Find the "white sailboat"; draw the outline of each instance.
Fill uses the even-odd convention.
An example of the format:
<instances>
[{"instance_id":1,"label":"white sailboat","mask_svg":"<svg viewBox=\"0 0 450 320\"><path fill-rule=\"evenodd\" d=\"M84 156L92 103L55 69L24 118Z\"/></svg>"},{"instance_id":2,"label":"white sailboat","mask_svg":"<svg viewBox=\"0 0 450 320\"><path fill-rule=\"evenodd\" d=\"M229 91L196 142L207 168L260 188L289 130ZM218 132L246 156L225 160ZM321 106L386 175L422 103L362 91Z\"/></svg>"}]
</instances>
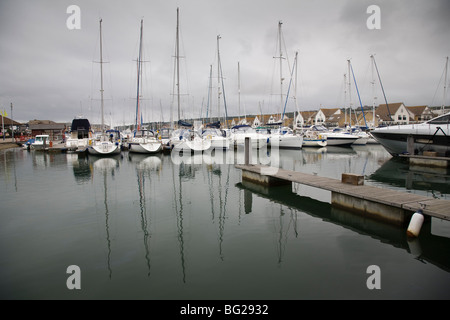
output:
<instances>
[{"instance_id":1,"label":"white sailboat","mask_svg":"<svg viewBox=\"0 0 450 320\"><path fill-rule=\"evenodd\" d=\"M270 146L276 145L280 148L297 149L301 149L303 145L303 135L295 133L292 129L283 126L285 109L289 98L289 94L293 76L293 69L290 73L290 78L289 87L287 92L285 102L283 96L283 83L284 79L282 71L282 62L285 58L283 57L282 44L282 32L281 28L283 22L279 21L278 26L278 37L279 57L273 57L280 60L280 107L282 107L284 102L284 109L281 117L278 122L266 123L270 126L274 128L270 130L269 140L268 142ZM297 64L298 52L296 52L294 63L295 71ZM297 85L295 82L295 86Z\"/></svg>"},{"instance_id":2,"label":"white sailboat","mask_svg":"<svg viewBox=\"0 0 450 320\"><path fill-rule=\"evenodd\" d=\"M137 87L136 108L135 129L133 135L128 142L128 146L129 152L136 153L145 153L149 154L156 153L162 151L162 145L161 140L157 139L156 133L151 130L148 130L142 127L140 104L141 91L142 63L142 50L143 28L143 20L141 20L140 31L140 37L139 52L137 62Z\"/></svg>"},{"instance_id":3,"label":"white sailboat","mask_svg":"<svg viewBox=\"0 0 450 320\"><path fill-rule=\"evenodd\" d=\"M323 147L327 146L327 136L318 131L313 128L309 128L304 131L303 136L303 142L302 146L305 147Z\"/></svg>"},{"instance_id":4,"label":"white sailboat","mask_svg":"<svg viewBox=\"0 0 450 320\"><path fill-rule=\"evenodd\" d=\"M103 96L104 92L103 85L103 69L102 46L102 19L100 19L100 64L101 90L100 88L101 96L101 132L92 142L88 149L89 154L96 155L116 155L121 153L121 142L120 135L116 136L113 131L109 133L105 132L104 119L104 101Z\"/></svg>"},{"instance_id":5,"label":"white sailboat","mask_svg":"<svg viewBox=\"0 0 450 320\"><path fill-rule=\"evenodd\" d=\"M231 144L231 138L227 136L225 131L220 129L221 128L209 127L205 128L207 129L202 130L202 135L203 139L210 140L211 142L211 149L229 149Z\"/></svg>"},{"instance_id":6,"label":"white sailboat","mask_svg":"<svg viewBox=\"0 0 450 320\"><path fill-rule=\"evenodd\" d=\"M245 138L250 138L252 148L260 149L268 146L269 139L265 134L259 133L253 128L249 125L236 125L231 128L230 133L234 146L234 147L239 148L244 147L245 143Z\"/></svg>"},{"instance_id":7,"label":"white sailboat","mask_svg":"<svg viewBox=\"0 0 450 320\"><path fill-rule=\"evenodd\" d=\"M349 105L348 107L349 111L349 116L347 124L347 113L344 109L345 115L345 128L334 128L332 131L337 134L346 134L354 136L357 138L353 143L353 145L366 145L369 138L369 136L365 131L360 128L355 110L352 109L351 86L351 81L352 69L350 60L351 59L347 60L348 68L348 83L346 75L344 75L344 83L347 82L346 85L348 85ZM352 126L352 110L354 115L355 120L354 121L355 126ZM356 81L354 78L356 88L357 90ZM364 119L365 121L364 110L363 112Z\"/></svg>"},{"instance_id":8,"label":"white sailboat","mask_svg":"<svg viewBox=\"0 0 450 320\"><path fill-rule=\"evenodd\" d=\"M200 134L194 129L192 124L185 121L181 120L180 81L180 65L179 61L180 57L179 34L179 8L177 8L176 40L175 53L175 62L176 84L177 91L175 95L177 96L178 117L178 129L173 131L169 143L171 150L187 152L200 152L208 150L211 146L211 142L203 139Z\"/></svg>"}]
</instances>

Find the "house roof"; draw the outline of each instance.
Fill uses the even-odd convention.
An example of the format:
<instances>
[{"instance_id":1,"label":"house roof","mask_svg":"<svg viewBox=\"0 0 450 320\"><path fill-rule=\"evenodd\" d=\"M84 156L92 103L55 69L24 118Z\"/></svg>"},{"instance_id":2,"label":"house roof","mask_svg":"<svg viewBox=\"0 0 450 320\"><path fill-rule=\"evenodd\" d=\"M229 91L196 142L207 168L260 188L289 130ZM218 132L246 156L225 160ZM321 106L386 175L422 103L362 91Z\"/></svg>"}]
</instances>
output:
<instances>
[{"instance_id":1,"label":"house roof","mask_svg":"<svg viewBox=\"0 0 450 320\"><path fill-rule=\"evenodd\" d=\"M407 107L407 109L415 115L418 116L422 115L427 107L426 105L422 106L415 106Z\"/></svg>"},{"instance_id":2,"label":"house roof","mask_svg":"<svg viewBox=\"0 0 450 320\"><path fill-rule=\"evenodd\" d=\"M307 120L312 118L316 115L317 111L300 111L301 116L302 114L303 119Z\"/></svg>"},{"instance_id":3,"label":"house roof","mask_svg":"<svg viewBox=\"0 0 450 320\"><path fill-rule=\"evenodd\" d=\"M12 121L11 118L5 117L2 116L3 120L3 124L6 126L10 126L11 124L11 120L12 122L13 126L18 126L23 124L13 120Z\"/></svg>"},{"instance_id":4,"label":"house roof","mask_svg":"<svg viewBox=\"0 0 450 320\"><path fill-rule=\"evenodd\" d=\"M327 118L331 116L339 110L339 108L335 108L329 109L322 108L319 110L323 112L323 113Z\"/></svg>"},{"instance_id":5,"label":"house roof","mask_svg":"<svg viewBox=\"0 0 450 320\"><path fill-rule=\"evenodd\" d=\"M399 103L389 103L388 105L384 104L380 104L378 108L376 109L376 113L380 118L381 120L386 121L391 121L393 120L389 117L389 113L391 115L395 114L400 107L401 105L405 105L401 102Z\"/></svg>"},{"instance_id":6,"label":"house roof","mask_svg":"<svg viewBox=\"0 0 450 320\"><path fill-rule=\"evenodd\" d=\"M29 127L30 130L64 130L66 126L65 125L64 123L50 123L46 124L30 124Z\"/></svg>"}]
</instances>

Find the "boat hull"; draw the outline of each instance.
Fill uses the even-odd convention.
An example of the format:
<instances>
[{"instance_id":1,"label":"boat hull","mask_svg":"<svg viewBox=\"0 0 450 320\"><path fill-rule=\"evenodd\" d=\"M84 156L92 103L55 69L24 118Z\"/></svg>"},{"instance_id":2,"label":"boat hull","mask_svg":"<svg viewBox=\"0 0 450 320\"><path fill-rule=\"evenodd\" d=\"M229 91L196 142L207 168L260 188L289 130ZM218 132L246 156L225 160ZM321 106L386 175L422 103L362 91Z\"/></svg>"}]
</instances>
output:
<instances>
[{"instance_id":1,"label":"boat hull","mask_svg":"<svg viewBox=\"0 0 450 320\"><path fill-rule=\"evenodd\" d=\"M90 139L86 138L82 139L70 139L70 138L66 140L65 145L68 151L77 152L85 152L89 146L90 142Z\"/></svg>"},{"instance_id":2,"label":"boat hull","mask_svg":"<svg viewBox=\"0 0 450 320\"><path fill-rule=\"evenodd\" d=\"M128 144L128 146L129 152L138 153L148 154L157 153L162 151L162 145L160 142L140 143L134 143L132 142Z\"/></svg>"},{"instance_id":3,"label":"boat hull","mask_svg":"<svg viewBox=\"0 0 450 320\"><path fill-rule=\"evenodd\" d=\"M96 155L113 155L120 154L121 152L121 148L119 144L112 143L108 142L101 142L103 143L98 143L92 146L91 146L87 149L89 154Z\"/></svg>"},{"instance_id":4,"label":"boat hull","mask_svg":"<svg viewBox=\"0 0 450 320\"><path fill-rule=\"evenodd\" d=\"M320 139L304 138L303 141L303 147L323 147L327 146L327 140L325 139Z\"/></svg>"},{"instance_id":5,"label":"boat hull","mask_svg":"<svg viewBox=\"0 0 450 320\"><path fill-rule=\"evenodd\" d=\"M37 150L41 150L48 149L49 145L47 143L45 147L44 148L44 144L40 143L32 143L31 146L32 149Z\"/></svg>"},{"instance_id":6,"label":"boat hull","mask_svg":"<svg viewBox=\"0 0 450 320\"><path fill-rule=\"evenodd\" d=\"M339 136L328 135L327 138L327 146L335 146L348 147L352 145L358 138L359 137L354 137L349 135L348 137L342 136L343 137Z\"/></svg>"},{"instance_id":7,"label":"boat hull","mask_svg":"<svg viewBox=\"0 0 450 320\"><path fill-rule=\"evenodd\" d=\"M427 133L426 132L418 133L383 130L378 131L374 130L371 133L374 137L391 155L396 156L408 153L408 137L412 136L414 140L414 147L413 145L414 154L420 154L424 151L435 151L441 156L450 156L450 135L434 135L431 131Z\"/></svg>"},{"instance_id":8,"label":"boat hull","mask_svg":"<svg viewBox=\"0 0 450 320\"><path fill-rule=\"evenodd\" d=\"M192 141L186 140L175 140L172 144L172 150L186 152L202 152L207 150L211 148L211 140L200 139L196 139Z\"/></svg>"},{"instance_id":9,"label":"boat hull","mask_svg":"<svg viewBox=\"0 0 450 320\"><path fill-rule=\"evenodd\" d=\"M246 137L250 138L252 148L260 149L268 146L270 140L271 139L267 137L262 135L247 135L249 136L243 135L238 135L234 137L234 143L235 147L243 148L245 145L245 139Z\"/></svg>"},{"instance_id":10,"label":"boat hull","mask_svg":"<svg viewBox=\"0 0 450 320\"><path fill-rule=\"evenodd\" d=\"M229 149L230 145L230 139L219 137L213 137L209 139L211 142L210 150L211 149ZM208 139L207 137L206 139Z\"/></svg>"},{"instance_id":11,"label":"boat hull","mask_svg":"<svg viewBox=\"0 0 450 320\"><path fill-rule=\"evenodd\" d=\"M272 143L276 140L278 140L278 146L279 148L290 149L301 149L303 145L303 136L291 135L274 135L269 138L269 143L272 148Z\"/></svg>"},{"instance_id":12,"label":"boat hull","mask_svg":"<svg viewBox=\"0 0 450 320\"><path fill-rule=\"evenodd\" d=\"M185 145L190 149L195 152L196 151L205 151L211 148L211 140L203 139L195 139L191 141L185 141L184 145Z\"/></svg>"}]
</instances>

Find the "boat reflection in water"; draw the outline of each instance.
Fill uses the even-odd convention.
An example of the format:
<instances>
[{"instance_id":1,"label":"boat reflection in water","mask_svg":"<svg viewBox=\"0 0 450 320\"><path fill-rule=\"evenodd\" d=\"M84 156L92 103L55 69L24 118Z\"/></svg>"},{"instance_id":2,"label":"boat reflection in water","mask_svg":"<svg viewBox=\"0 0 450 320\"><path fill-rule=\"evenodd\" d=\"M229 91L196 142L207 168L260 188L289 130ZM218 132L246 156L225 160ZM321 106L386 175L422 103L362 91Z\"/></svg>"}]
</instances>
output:
<instances>
[{"instance_id":1,"label":"boat reflection in water","mask_svg":"<svg viewBox=\"0 0 450 320\"><path fill-rule=\"evenodd\" d=\"M149 196L150 192L145 192L148 186L151 190L152 185L151 184L152 174L156 172L159 175L161 169L162 163L160 154L150 156L148 155L136 153L129 153L129 160L136 165L137 191L139 206L138 216L139 218L141 231L143 236L144 256L145 262L147 269L147 277L150 277L151 273L150 244L149 242L152 236L152 209L149 203ZM147 182L148 179L150 182L150 186Z\"/></svg>"},{"instance_id":2,"label":"boat reflection in water","mask_svg":"<svg viewBox=\"0 0 450 320\"><path fill-rule=\"evenodd\" d=\"M80 153L68 153L67 156L68 163L72 166L73 171L76 182L80 184L84 183L92 179L92 173L93 169L89 160L87 157Z\"/></svg>"},{"instance_id":3,"label":"boat reflection in water","mask_svg":"<svg viewBox=\"0 0 450 320\"><path fill-rule=\"evenodd\" d=\"M404 188L413 193L419 193L436 198L450 199L450 170L447 168L436 168L424 166L411 165L403 159L399 159L394 157L385 162L382 166L369 176L369 182L374 180L375 184L385 185L383 186L389 185L393 187Z\"/></svg>"},{"instance_id":4,"label":"boat reflection in water","mask_svg":"<svg viewBox=\"0 0 450 320\"><path fill-rule=\"evenodd\" d=\"M375 293L377 298L449 298L450 271L449 238L435 229L436 223L425 220L419 237L413 241L408 239L404 228L389 225L332 207L329 195L322 199L317 191L307 192L303 185L282 186L267 188L242 181L242 172L234 166L242 157L238 150L231 149L222 155L207 152L200 155L184 154L179 163L174 162L171 155L148 155L125 152L113 157L80 156L73 154L42 154L44 166L37 166L35 154L18 149L0 156L4 212L0 233L9 240L0 257L3 275L1 284L4 298L61 298L106 299L247 299L374 298L374 292L366 289L366 267L373 264L381 266L384 289ZM348 153L306 148L299 150L280 150L280 166L286 169L332 177L347 171L365 175L367 183L405 190L405 182L399 187L374 179L391 163L389 155L381 145L373 147L347 148ZM64 286L66 278L60 279L67 266L73 264L81 266L85 287L75 293ZM57 201L36 197L36 190L49 190ZM410 170L405 164L394 162L393 171ZM254 149L254 161L266 155L264 150ZM14 164L16 168L17 179L12 179ZM33 197L33 201L19 201L25 198ZM411 186L418 189L415 178ZM438 191L443 194L449 190L442 188Z\"/></svg>"},{"instance_id":5,"label":"boat reflection in water","mask_svg":"<svg viewBox=\"0 0 450 320\"><path fill-rule=\"evenodd\" d=\"M254 197L268 199L272 202L280 204L280 220L284 212L291 211L290 219L291 221L288 225L292 227L292 231L296 238L302 238L302 232L298 230L297 221L302 219L301 215L305 214L345 228L374 239L378 239L382 243L404 250L420 261L430 263L450 273L450 256L446 248L450 248L450 237L443 237L432 232L432 224L426 223L422 228L419 238L412 239L408 238L404 228L395 226L371 219L334 207L328 202L320 201L310 197L301 195L296 192L296 186L281 186L274 188L269 188L244 180L240 183L236 183L236 187L246 192L250 192ZM245 196L245 206L249 213L258 214L251 209L252 204L255 200L250 196ZM284 228L280 228L279 240L287 241L287 234L282 234Z\"/></svg>"},{"instance_id":6,"label":"boat reflection in water","mask_svg":"<svg viewBox=\"0 0 450 320\"><path fill-rule=\"evenodd\" d=\"M120 156L108 157L98 157L92 156L88 158L91 162L94 173L100 175L103 181L102 192L102 207L99 206L99 211L104 213L106 246L107 246L106 258L107 262L108 278L111 279L112 277L112 265L111 261L112 251L112 238L110 228L110 223L111 215L110 204L111 192L108 188L108 176L114 177L120 165L119 160Z\"/></svg>"}]
</instances>

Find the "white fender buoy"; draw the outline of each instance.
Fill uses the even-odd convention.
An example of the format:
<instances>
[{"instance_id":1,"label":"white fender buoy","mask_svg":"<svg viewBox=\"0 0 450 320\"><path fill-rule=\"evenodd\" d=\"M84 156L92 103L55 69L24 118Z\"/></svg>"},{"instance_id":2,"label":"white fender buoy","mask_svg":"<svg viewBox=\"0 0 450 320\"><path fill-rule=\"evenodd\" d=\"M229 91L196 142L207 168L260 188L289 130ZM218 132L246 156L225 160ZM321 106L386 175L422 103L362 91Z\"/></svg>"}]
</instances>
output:
<instances>
[{"instance_id":1,"label":"white fender buoy","mask_svg":"<svg viewBox=\"0 0 450 320\"><path fill-rule=\"evenodd\" d=\"M410 237L418 237L419 234L424 220L424 217L420 208L418 211L414 213L412 217L409 225L407 231L407 235Z\"/></svg>"}]
</instances>

